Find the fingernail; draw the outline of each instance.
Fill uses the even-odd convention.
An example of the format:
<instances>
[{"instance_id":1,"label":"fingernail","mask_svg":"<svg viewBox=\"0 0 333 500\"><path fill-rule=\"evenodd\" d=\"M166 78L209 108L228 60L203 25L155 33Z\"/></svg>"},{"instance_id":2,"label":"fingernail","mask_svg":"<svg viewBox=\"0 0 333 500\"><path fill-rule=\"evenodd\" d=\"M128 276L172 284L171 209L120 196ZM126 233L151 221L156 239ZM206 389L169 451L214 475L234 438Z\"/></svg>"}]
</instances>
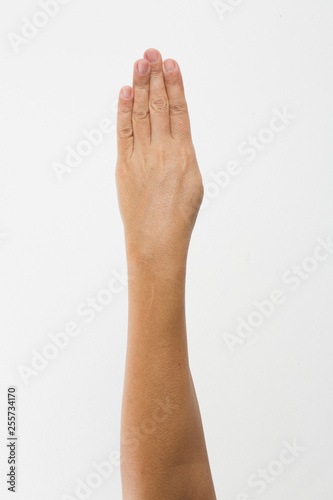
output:
<instances>
[{"instance_id":1,"label":"fingernail","mask_svg":"<svg viewBox=\"0 0 333 500\"><path fill-rule=\"evenodd\" d=\"M145 75L147 72L149 67L149 63L145 60L140 60L137 64L137 69L139 74L141 75Z\"/></svg>"},{"instance_id":2,"label":"fingernail","mask_svg":"<svg viewBox=\"0 0 333 500\"><path fill-rule=\"evenodd\" d=\"M171 72L175 70L176 68L176 63L172 59L168 59L164 61L164 67L166 71L167 72Z\"/></svg>"},{"instance_id":3,"label":"fingernail","mask_svg":"<svg viewBox=\"0 0 333 500\"><path fill-rule=\"evenodd\" d=\"M132 88L130 87L124 87L122 90L122 97L126 99L127 99L131 98L132 94Z\"/></svg>"},{"instance_id":4,"label":"fingernail","mask_svg":"<svg viewBox=\"0 0 333 500\"><path fill-rule=\"evenodd\" d=\"M156 63L158 60L158 52L154 49L148 49L146 52L146 56L149 62L152 63Z\"/></svg>"}]
</instances>

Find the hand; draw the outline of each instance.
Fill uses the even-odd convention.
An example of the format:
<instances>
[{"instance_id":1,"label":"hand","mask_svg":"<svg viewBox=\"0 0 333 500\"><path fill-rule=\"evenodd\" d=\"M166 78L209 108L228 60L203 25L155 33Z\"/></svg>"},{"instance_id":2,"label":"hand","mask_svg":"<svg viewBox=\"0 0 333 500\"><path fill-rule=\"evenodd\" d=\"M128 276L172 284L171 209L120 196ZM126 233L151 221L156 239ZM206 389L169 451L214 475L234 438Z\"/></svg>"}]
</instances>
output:
<instances>
[{"instance_id":1,"label":"hand","mask_svg":"<svg viewBox=\"0 0 333 500\"><path fill-rule=\"evenodd\" d=\"M155 265L177 257L185 260L191 235L202 200L203 194L202 180L191 138L190 124L179 65L173 60L165 60L163 66L160 52L150 48L141 60L137 61L134 66L133 87L124 87L120 93L118 111L118 157L116 169L116 177L120 209L125 231L127 254L129 259L151 262Z\"/></svg>"}]
</instances>

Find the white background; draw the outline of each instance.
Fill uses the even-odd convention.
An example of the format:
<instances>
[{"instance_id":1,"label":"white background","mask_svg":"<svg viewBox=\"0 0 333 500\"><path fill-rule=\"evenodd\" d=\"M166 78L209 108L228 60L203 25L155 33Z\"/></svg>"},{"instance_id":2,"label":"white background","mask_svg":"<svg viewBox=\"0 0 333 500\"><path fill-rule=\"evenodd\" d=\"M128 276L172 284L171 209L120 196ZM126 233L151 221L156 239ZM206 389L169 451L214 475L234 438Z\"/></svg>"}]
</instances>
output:
<instances>
[{"instance_id":1,"label":"white background","mask_svg":"<svg viewBox=\"0 0 333 500\"><path fill-rule=\"evenodd\" d=\"M218 500L314 500L331 500L333 495L333 382L332 299L333 255L323 262L294 289L282 279L289 270L313 255L318 239L333 236L332 113L332 35L333 5L331 0L245 0L225 14L209 0L136 1L72 0L15 52L8 33L22 34L23 18L31 19L41 8L36 0L18 0L1 4L1 98L0 243L1 293L0 498L13 498L6 488L6 392L9 385L16 385L18 393L18 467L17 500L74 500L79 479L86 482L95 470L92 462L100 463L119 450L119 427L126 341L127 291L125 286L90 324L76 312L78 306L107 287L114 270L122 275L125 263L122 225L118 210L114 178L116 154L115 132L105 135L102 143L60 182L54 171L54 162L65 162L66 151L84 139L83 131L96 128L104 118L115 122L115 100L122 85L131 84L132 66L148 47L157 47L165 58L174 57L182 68L192 123L194 141L207 192L206 207L201 211L192 240L188 265L187 310L191 366L201 408ZM227 348L225 332L235 335L239 317L246 319L255 308L254 301L265 301L277 287L286 299L245 342L242 338L232 352ZM34 348L40 353L50 341L49 334L62 332L68 322L76 322L82 332L24 383L19 366L31 367ZM251 136L264 135L276 108L294 117L252 160L237 148ZM292 464L284 466L261 493L247 482L250 476L278 461L285 442L295 442L303 448ZM113 474L85 496L94 500L121 499L119 466L115 466ZM212 184L211 173L223 171L229 161L236 160L241 168L224 189Z\"/></svg>"}]
</instances>

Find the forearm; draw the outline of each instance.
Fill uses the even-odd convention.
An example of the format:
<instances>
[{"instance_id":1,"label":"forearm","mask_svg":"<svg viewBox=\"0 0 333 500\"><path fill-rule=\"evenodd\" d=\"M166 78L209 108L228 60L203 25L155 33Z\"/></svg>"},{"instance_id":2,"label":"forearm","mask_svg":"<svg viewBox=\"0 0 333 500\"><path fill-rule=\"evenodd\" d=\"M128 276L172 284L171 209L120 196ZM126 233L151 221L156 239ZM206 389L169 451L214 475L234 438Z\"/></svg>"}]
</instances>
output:
<instances>
[{"instance_id":1,"label":"forearm","mask_svg":"<svg viewBox=\"0 0 333 500\"><path fill-rule=\"evenodd\" d=\"M123 482L126 486L124 500L175 499L202 499L209 500L215 498L210 473L200 415L188 362L185 316L185 284L186 258L173 259L161 266L147 265L129 260L128 264L129 278L129 309L128 344L122 417L122 468Z\"/></svg>"}]
</instances>

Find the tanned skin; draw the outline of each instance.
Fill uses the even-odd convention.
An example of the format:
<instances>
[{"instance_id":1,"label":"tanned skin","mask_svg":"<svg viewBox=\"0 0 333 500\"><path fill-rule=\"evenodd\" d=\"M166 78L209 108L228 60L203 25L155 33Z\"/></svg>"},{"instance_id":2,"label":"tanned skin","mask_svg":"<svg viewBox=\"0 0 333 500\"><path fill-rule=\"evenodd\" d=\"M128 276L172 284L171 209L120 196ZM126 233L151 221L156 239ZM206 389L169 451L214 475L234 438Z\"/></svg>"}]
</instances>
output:
<instances>
[{"instance_id":1,"label":"tanned skin","mask_svg":"<svg viewBox=\"0 0 333 500\"><path fill-rule=\"evenodd\" d=\"M176 61L168 59L163 62L160 52L148 48L143 57L134 64L133 85L121 88L118 109L118 153L116 176L119 203L125 234L129 284L129 309L127 350L122 413L121 440L121 474L124 500L216 500L199 408L189 366L185 314L185 284L187 255L191 236L203 196L203 185L192 141L189 118L180 68Z\"/></svg>"}]
</instances>

